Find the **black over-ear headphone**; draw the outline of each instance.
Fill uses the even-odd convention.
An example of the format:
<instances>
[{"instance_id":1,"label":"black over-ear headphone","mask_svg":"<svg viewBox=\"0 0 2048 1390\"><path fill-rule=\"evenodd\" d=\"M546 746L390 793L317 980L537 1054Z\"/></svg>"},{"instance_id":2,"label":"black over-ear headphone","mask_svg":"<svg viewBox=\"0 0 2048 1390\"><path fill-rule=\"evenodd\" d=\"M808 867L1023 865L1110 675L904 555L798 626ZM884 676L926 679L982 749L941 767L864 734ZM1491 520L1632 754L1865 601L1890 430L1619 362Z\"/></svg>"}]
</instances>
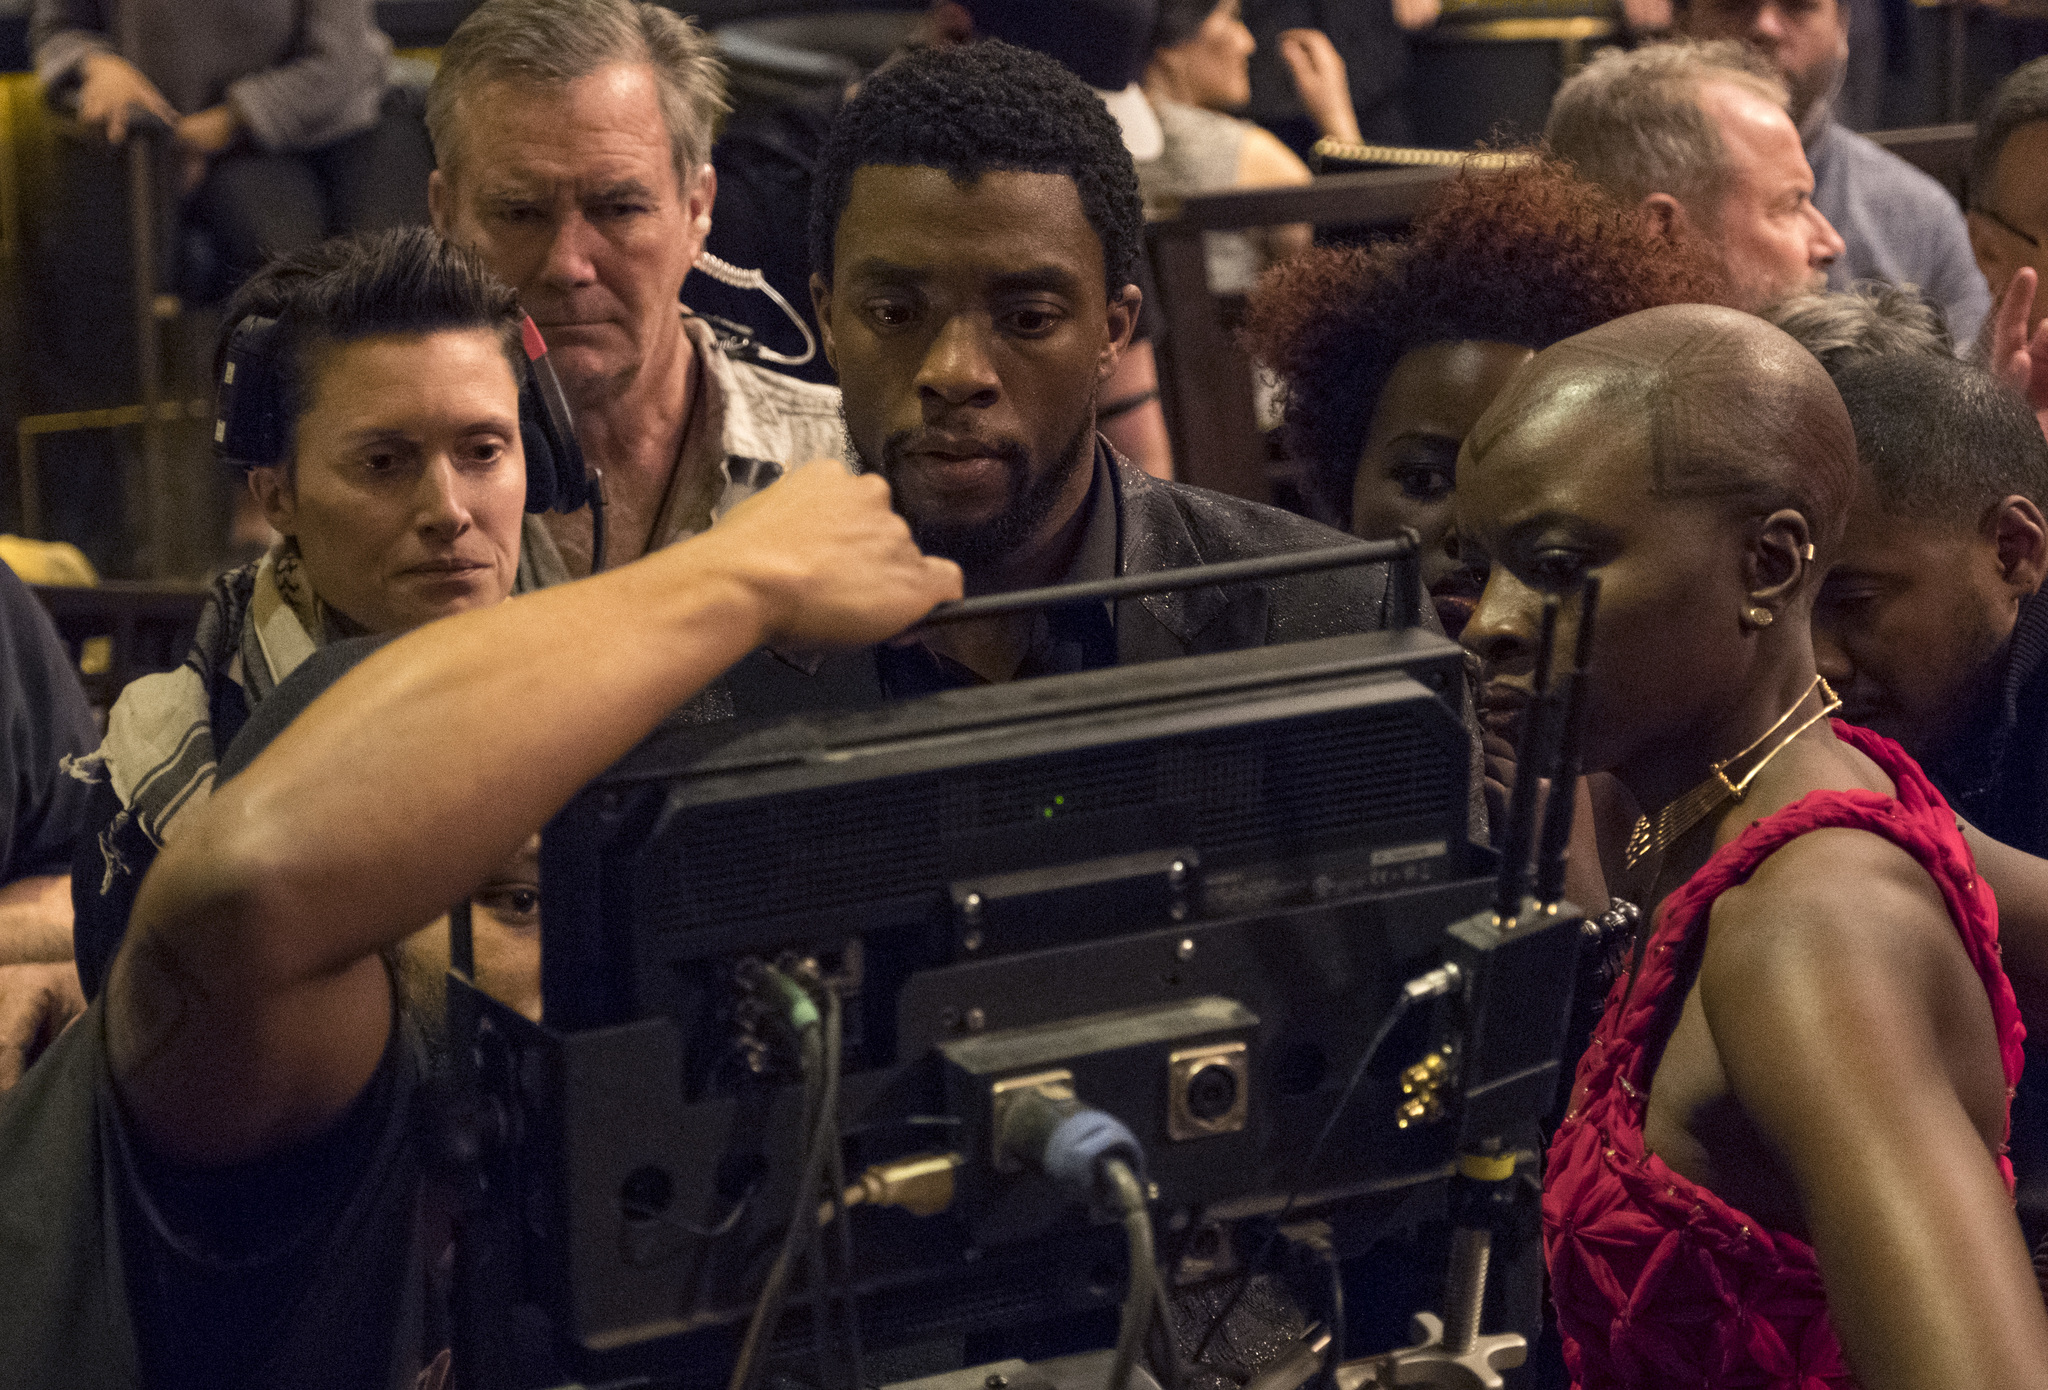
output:
<instances>
[{"instance_id":1,"label":"black over-ear headphone","mask_svg":"<svg viewBox=\"0 0 2048 1390\"><path fill-rule=\"evenodd\" d=\"M596 567L601 567L604 550L604 509L600 473L589 468L576 437L571 412L537 326L527 316L521 328L527 366L519 391L519 418L527 481L526 512L572 512L587 504L592 508ZM283 463L290 436L276 347L278 320L251 314L237 325L224 352L217 394L214 448L217 457L239 469Z\"/></svg>"}]
</instances>

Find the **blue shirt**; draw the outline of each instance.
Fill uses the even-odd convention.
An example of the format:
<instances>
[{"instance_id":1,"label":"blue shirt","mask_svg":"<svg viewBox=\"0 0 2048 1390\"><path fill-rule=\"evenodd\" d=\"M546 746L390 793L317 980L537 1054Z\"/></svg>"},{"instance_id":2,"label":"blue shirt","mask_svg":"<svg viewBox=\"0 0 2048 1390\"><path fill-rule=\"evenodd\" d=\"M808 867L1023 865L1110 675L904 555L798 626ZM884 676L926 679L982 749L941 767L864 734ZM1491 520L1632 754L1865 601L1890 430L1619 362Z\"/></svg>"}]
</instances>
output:
<instances>
[{"instance_id":1,"label":"blue shirt","mask_svg":"<svg viewBox=\"0 0 2048 1390\"><path fill-rule=\"evenodd\" d=\"M1830 120L1807 152L1816 180L1813 202L1842 236L1848 249L1828 271L1828 288L1840 291L1859 279L1915 285L1942 314L1959 350L1972 344L1991 306L1989 290L1974 260L1962 211L1942 184L1873 141Z\"/></svg>"}]
</instances>

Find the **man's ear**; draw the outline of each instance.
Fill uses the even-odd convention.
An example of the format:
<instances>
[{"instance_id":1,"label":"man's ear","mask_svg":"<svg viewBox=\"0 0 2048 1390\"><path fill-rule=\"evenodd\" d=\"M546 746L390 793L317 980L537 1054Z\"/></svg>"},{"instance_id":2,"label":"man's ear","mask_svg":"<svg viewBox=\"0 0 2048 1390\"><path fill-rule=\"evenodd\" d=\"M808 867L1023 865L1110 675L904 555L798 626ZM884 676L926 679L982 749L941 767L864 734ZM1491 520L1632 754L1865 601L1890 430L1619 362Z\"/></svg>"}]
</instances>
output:
<instances>
[{"instance_id":1,"label":"man's ear","mask_svg":"<svg viewBox=\"0 0 2048 1390\"><path fill-rule=\"evenodd\" d=\"M282 536L293 536L296 529L296 492L284 467L258 467L248 470L247 484L270 527Z\"/></svg>"},{"instance_id":2,"label":"man's ear","mask_svg":"<svg viewBox=\"0 0 2048 1390\"><path fill-rule=\"evenodd\" d=\"M1129 346L1136 328L1142 303L1142 290L1135 284L1126 284L1108 303L1107 312L1108 342L1098 365L1098 380L1106 380L1113 373L1124 350Z\"/></svg>"},{"instance_id":3,"label":"man's ear","mask_svg":"<svg viewBox=\"0 0 2048 1390\"><path fill-rule=\"evenodd\" d=\"M813 272L809 280L809 288L815 318L819 331L821 347L826 360L837 371L835 344L831 318L832 302L832 287L821 273Z\"/></svg>"},{"instance_id":4,"label":"man's ear","mask_svg":"<svg viewBox=\"0 0 2048 1390\"><path fill-rule=\"evenodd\" d=\"M1674 197L1666 193L1652 193L1645 196L1639 206L1657 235L1668 241L1676 241L1689 230L1690 222L1683 205Z\"/></svg>"},{"instance_id":5,"label":"man's ear","mask_svg":"<svg viewBox=\"0 0 2048 1390\"><path fill-rule=\"evenodd\" d=\"M702 253L712 226L712 212L717 189L717 177L715 167L708 162L700 166L695 178L681 191L689 234L693 239L698 254Z\"/></svg>"},{"instance_id":6,"label":"man's ear","mask_svg":"<svg viewBox=\"0 0 2048 1390\"><path fill-rule=\"evenodd\" d=\"M922 26L927 42L937 46L955 46L969 43L975 36L973 17L968 7L955 0L935 0L922 20Z\"/></svg>"},{"instance_id":7,"label":"man's ear","mask_svg":"<svg viewBox=\"0 0 2048 1390\"><path fill-rule=\"evenodd\" d=\"M451 239L450 227L453 199L452 190L443 171L438 168L430 172L428 183L428 197L430 221L437 232L445 239Z\"/></svg>"},{"instance_id":8,"label":"man's ear","mask_svg":"<svg viewBox=\"0 0 2048 1390\"><path fill-rule=\"evenodd\" d=\"M1784 507L1764 519L1748 552L1748 607L1782 615L1809 574L1813 563L1806 557L1813 538L1805 516L1796 510Z\"/></svg>"},{"instance_id":9,"label":"man's ear","mask_svg":"<svg viewBox=\"0 0 2048 1390\"><path fill-rule=\"evenodd\" d=\"M1998 502L1986 516L1982 531L1996 547L2001 577L2015 597L2035 593L2048 575L2048 522L2039 506L2025 496L2012 494Z\"/></svg>"}]
</instances>

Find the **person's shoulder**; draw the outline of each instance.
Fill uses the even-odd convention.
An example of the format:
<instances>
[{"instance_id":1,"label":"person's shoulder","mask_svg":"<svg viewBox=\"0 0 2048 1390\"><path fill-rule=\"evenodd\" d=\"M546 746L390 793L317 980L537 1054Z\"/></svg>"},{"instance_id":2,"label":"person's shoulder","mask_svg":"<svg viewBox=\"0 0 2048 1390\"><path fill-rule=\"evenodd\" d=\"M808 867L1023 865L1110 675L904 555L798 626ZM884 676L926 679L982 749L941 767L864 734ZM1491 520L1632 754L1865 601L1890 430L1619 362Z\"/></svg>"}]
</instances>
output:
<instances>
[{"instance_id":1,"label":"person's shoulder","mask_svg":"<svg viewBox=\"0 0 2048 1390\"><path fill-rule=\"evenodd\" d=\"M1312 181L1313 173L1299 157L1273 134L1261 127L1251 126L1245 130L1239 153L1238 186L1246 188L1302 185Z\"/></svg>"},{"instance_id":2,"label":"person's shoulder","mask_svg":"<svg viewBox=\"0 0 2048 1390\"><path fill-rule=\"evenodd\" d=\"M1125 525L1135 533L1126 538L1124 549L1134 571L1160 570L1304 552L1355 543L1355 538L1309 518L1275 507L1185 484L1154 479L1119 459L1118 476L1125 500ZM1389 567L1381 561L1257 581L1268 602L1268 640L1294 640L1380 629L1388 620ZM1434 627L1434 613L1424 604L1421 619L1425 627Z\"/></svg>"},{"instance_id":3,"label":"person's shoulder","mask_svg":"<svg viewBox=\"0 0 2048 1390\"><path fill-rule=\"evenodd\" d=\"M805 381L757 364L741 361L729 354L707 333L691 335L707 360L707 374L715 377L724 391L724 451L729 455L775 460L792 466L816 457L843 457L844 431L838 387Z\"/></svg>"},{"instance_id":4,"label":"person's shoulder","mask_svg":"<svg viewBox=\"0 0 2048 1390\"><path fill-rule=\"evenodd\" d=\"M1213 138L1223 135L1239 134L1253 128L1252 123L1241 118L1194 105L1169 100L1153 99L1152 106L1168 139L1183 138Z\"/></svg>"},{"instance_id":5,"label":"person's shoulder","mask_svg":"<svg viewBox=\"0 0 2048 1390\"><path fill-rule=\"evenodd\" d=\"M1753 970L1828 972L1843 953L1856 953L1865 959L1923 959L1929 950L1946 955L1960 944L1959 932L1969 925L1954 918L1934 874L1944 871L1942 851L1895 801L1872 794L1873 812L1836 823L1823 822L1787 841L1764 859L1746 881L1723 892L1713 906L1714 953L1722 960L1724 977L1739 978Z\"/></svg>"},{"instance_id":6,"label":"person's shoulder","mask_svg":"<svg viewBox=\"0 0 2048 1390\"><path fill-rule=\"evenodd\" d=\"M840 407L840 390L835 386L812 382L754 363L728 358L735 377L745 395L756 401L773 403L778 408L806 415L826 415L838 420Z\"/></svg>"},{"instance_id":7,"label":"person's shoulder","mask_svg":"<svg viewBox=\"0 0 2048 1390\"><path fill-rule=\"evenodd\" d=\"M1903 197L1931 209L1937 208L1960 218L1960 210L1950 192L1932 176L1867 136L1835 123L1824 138L1832 145L1831 152L1840 160L1846 172L1860 182L1882 184L1884 198Z\"/></svg>"},{"instance_id":8,"label":"person's shoulder","mask_svg":"<svg viewBox=\"0 0 2048 1390\"><path fill-rule=\"evenodd\" d=\"M1185 521L1206 563L1345 544L1354 538L1325 524L1284 509L1181 482L1156 479L1119 458L1117 468L1127 507L1169 508Z\"/></svg>"}]
</instances>

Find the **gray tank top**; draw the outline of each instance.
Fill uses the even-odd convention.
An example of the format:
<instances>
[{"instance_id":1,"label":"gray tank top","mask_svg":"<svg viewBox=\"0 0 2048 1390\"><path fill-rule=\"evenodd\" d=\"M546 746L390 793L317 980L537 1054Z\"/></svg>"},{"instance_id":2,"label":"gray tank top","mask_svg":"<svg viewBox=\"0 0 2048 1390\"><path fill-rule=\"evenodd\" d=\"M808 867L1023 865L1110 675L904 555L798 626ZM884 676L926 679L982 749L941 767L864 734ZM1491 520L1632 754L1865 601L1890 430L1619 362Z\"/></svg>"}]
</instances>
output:
<instances>
[{"instance_id":1,"label":"gray tank top","mask_svg":"<svg viewBox=\"0 0 2048 1390\"><path fill-rule=\"evenodd\" d=\"M1180 200L1190 196L1227 190L1236 186L1242 149L1250 124L1235 117L1171 101L1158 100L1153 103L1165 139L1160 157L1136 165L1148 219L1170 216ZM1212 232L1204 235L1210 285L1215 293L1232 294L1247 292L1263 266L1262 256L1249 234L1241 232Z\"/></svg>"}]
</instances>

